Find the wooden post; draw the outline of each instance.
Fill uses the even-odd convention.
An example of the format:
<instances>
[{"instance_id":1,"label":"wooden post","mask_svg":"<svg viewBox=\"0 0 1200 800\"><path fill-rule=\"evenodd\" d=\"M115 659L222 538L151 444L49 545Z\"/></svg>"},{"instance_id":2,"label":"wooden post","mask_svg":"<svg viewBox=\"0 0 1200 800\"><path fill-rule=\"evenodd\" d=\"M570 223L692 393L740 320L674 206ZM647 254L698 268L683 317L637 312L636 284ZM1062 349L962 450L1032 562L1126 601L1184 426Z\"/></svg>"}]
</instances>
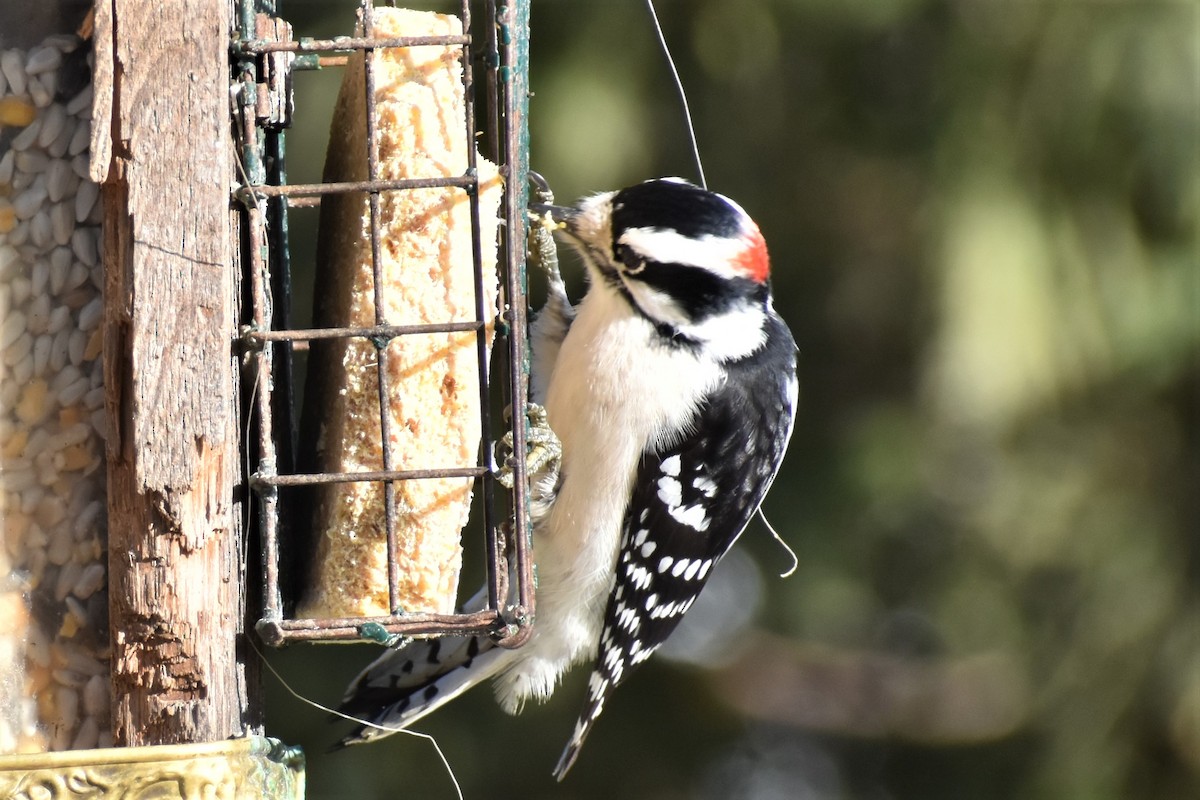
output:
<instances>
[{"instance_id":1,"label":"wooden post","mask_svg":"<svg viewBox=\"0 0 1200 800\"><path fill-rule=\"evenodd\" d=\"M213 741L246 734L246 674L234 651L244 618L241 504L234 500L240 469L234 351L237 299L229 189L234 175L229 119L229 0L101 0L95 4L95 93L91 175L103 185L105 285L105 381L107 390L109 549L114 741L121 746Z\"/></svg>"}]
</instances>

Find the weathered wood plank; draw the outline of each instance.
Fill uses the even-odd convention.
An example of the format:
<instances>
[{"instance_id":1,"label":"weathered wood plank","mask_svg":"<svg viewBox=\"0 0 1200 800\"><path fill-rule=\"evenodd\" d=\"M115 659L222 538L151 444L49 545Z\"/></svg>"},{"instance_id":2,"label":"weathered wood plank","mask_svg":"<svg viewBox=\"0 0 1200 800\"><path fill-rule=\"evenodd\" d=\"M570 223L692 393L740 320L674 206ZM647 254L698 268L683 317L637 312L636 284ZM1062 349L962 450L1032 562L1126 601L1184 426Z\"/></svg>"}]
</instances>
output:
<instances>
[{"instance_id":1,"label":"weathered wood plank","mask_svg":"<svg viewBox=\"0 0 1200 800\"><path fill-rule=\"evenodd\" d=\"M115 741L128 745L214 740L244 734L245 676L235 657L235 643L243 622L240 510L233 497L240 466L232 342L237 325L228 192L233 173L228 118L228 0L97 0L95 157L111 153L106 163L93 162L93 175L104 178L106 283L105 348L108 420L110 584Z\"/></svg>"}]
</instances>

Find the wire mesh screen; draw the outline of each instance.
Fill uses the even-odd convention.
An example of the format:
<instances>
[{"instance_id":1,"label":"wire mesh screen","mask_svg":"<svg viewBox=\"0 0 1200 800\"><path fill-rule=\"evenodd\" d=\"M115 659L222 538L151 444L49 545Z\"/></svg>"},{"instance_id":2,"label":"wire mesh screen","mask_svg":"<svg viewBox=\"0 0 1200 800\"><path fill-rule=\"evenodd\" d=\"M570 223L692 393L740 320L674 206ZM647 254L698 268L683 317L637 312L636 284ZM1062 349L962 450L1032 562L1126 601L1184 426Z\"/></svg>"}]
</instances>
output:
<instances>
[{"instance_id":1,"label":"wire mesh screen","mask_svg":"<svg viewBox=\"0 0 1200 800\"><path fill-rule=\"evenodd\" d=\"M438 11L461 19L461 28L399 35L391 22L401 13L364 0L342 36L323 39L296 38L273 4L243 0L232 48L235 78L233 120L243 168L235 195L241 213L245 322L240 342L249 425L249 486L255 501L262 558L260 635L267 643L490 631L511 647L526 639L534 607L525 468L526 416L501 410L526 408L527 355L524 242L528 140L525 125L528 3L460 2ZM408 532L415 487L439 481L461 481L480 541L463 540L485 554L486 594L468 609L407 607L412 581ZM392 138L381 98L427 76L409 63L417 52L436 54L461 84L461 110L449 115L451 146L466 162L425 168L421 175L398 175L387 166L395 159L420 159L430 122L417 120L413 139ZM347 613L336 603L307 601L329 560L329 548L367 536L334 513L353 491L355 504L374 503L384 561L379 609ZM423 366L412 355L439 335L467 343L470 371L440 378L439 390L476 415L466 422L472 458L449 458L418 436L458 423L434 410L415 419L394 413ZM308 108L295 104L292 89L296 70L345 71L324 177L320 182L288 183L284 131L304 125ZM431 238L434 259L453 251L451 268L470 293L466 311L438 307L416 323L394 312L392 267L408 236ZM313 323L297 325L291 232L299 210L321 207ZM438 192L469 225L469 238L454 252L436 209L408 228L394 224L397 210ZM321 460L329 438L354 428L355 446L376 454L352 467ZM493 454L495 441L506 438L511 490L496 479ZM348 287L347 250L361 249L361 285ZM363 377L351 379L346 364L361 355ZM322 312L344 296L350 313ZM356 407L352 379L370 390ZM361 141L337 139L342 128L361 132ZM362 210L347 227L344 208ZM321 530L325 516L336 524Z\"/></svg>"}]
</instances>

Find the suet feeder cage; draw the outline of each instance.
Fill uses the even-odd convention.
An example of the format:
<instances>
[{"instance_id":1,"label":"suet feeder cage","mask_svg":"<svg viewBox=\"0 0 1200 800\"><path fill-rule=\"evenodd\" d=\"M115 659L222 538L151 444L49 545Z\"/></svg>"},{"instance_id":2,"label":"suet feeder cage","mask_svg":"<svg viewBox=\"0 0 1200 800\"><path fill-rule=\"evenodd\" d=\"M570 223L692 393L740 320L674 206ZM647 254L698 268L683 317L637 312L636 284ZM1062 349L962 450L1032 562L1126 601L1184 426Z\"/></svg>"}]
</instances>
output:
<instances>
[{"instance_id":1,"label":"suet feeder cage","mask_svg":"<svg viewBox=\"0 0 1200 800\"><path fill-rule=\"evenodd\" d=\"M524 251L528 137L526 130L528 2L447 2L432 11L408 12L368 1L346 8L344 35L318 39L294 36L285 9L268 0L120 0L48 3L18 0L0 8L0 366L0 794L17 796L87 775L111 786L173 780L179 786L255 785L258 796L293 796L303 788L302 766L288 749L262 738L261 690L247 635L270 645L487 631L509 647L528 638L534 603L525 471L527 346ZM322 112L293 86L310 69L343 74L323 178L289 183L284 140ZM457 611L459 538L470 517L462 549L479 553L488 587L478 603ZM297 230L318 227L316 252L299 252ZM501 439L512 456L495 461Z\"/></svg>"},{"instance_id":2,"label":"suet feeder cage","mask_svg":"<svg viewBox=\"0 0 1200 800\"><path fill-rule=\"evenodd\" d=\"M527 363L524 251L527 157L524 10L521 5L461 1L439 14L362 4L348 35L325 39L292 38L289 24L247 1L239 6L239 37L233 48L238 89L234 122L243 168L235 195L244 208L243 250L249 312L240 338L254 439L250 485L254 492L263 554L263 612L256 628L268 644L487 631L515 645L524 637L533 602L523 458L511 458L512 490L496 482L492 443L507 436L513 453L524 453L525 415L496 412L525 408ZM339 70L343 73L321 182L288 183L284 145L286 127L303 125L307 108L292 95L296 70ZM459 537L475 493L489 584L486 602L466 613L455 613ZM315 273L313 320L304 325L292 321L306 311L290 307L296 279L288 231L313 206L321 207Z\"/></svg>"}]
</instances>

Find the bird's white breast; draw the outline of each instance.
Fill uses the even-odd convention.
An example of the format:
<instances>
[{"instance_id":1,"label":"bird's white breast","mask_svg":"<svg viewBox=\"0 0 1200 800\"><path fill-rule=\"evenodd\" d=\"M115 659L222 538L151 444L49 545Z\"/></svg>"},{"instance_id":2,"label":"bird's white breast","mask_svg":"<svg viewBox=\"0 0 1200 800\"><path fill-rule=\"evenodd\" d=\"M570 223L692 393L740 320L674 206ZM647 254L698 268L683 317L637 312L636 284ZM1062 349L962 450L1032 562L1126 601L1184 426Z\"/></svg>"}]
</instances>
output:
<instances>
[{"instance_id":1,"label":"bird's white breast","mask_svg":"<svg viewBox=\"0 0 1200 800\"><path fill-rule=\"evenodd\" d=\"M649 445L663 445L685 432L701 400L721 378L716 365L697 359L686 349L661 346L652 325L633 311L622 297L604 285L594 285L581 303L555 363L545 401L549 422L562 443L561 488L548 514L534 525L534 551L538 577L534 639L520 650L516 665L499 681L498 694L504 706L514 711L526 697L546 697L567 667L594 656L608 594L611 589L624 515L640 457Z\"/></svg>"}]
</instances>

